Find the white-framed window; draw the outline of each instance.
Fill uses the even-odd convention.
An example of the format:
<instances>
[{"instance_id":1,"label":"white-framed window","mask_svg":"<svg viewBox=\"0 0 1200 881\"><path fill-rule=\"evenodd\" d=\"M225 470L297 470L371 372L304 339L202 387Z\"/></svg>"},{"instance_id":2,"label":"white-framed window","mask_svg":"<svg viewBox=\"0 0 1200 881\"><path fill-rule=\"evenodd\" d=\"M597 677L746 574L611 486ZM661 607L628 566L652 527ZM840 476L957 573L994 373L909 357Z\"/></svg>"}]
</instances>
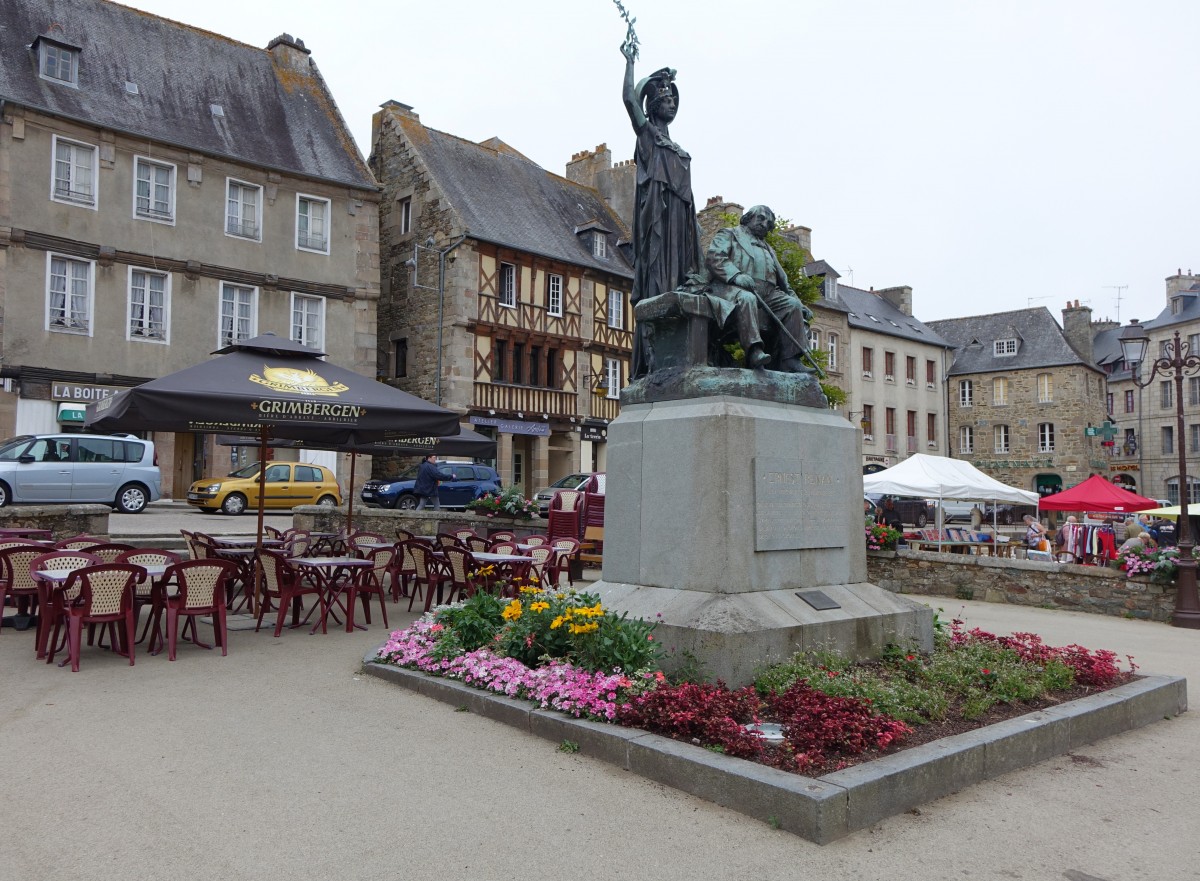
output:
<instances>
[{"instance_id":1,"label":"white-framed window","mask_svg":"<svg viewBox=\"0 0 1200 881\"><path fill-rule=\"evenodd\" d=\"M176 169L175 165L139 156L135 157L134 192L134 217L172 224L175 220L175 191Z\"/></svg>"},{"instance_id":2,"label":"white-framed window","mask_svg":"<svg viewBox=\"0 0 1200 881\"><path fill-rule=\"evenodd\" d=\"M624 313L624 296L623 292L609 288L607 295L607 325L612 328L616 328L620 329L624 327L623 317Z\"/></svg>"},{"instance_id":3,"label":"white-framed window","mask_svg":"<svg viewBox=\"0 0 1200 881\"><path fill-rule=\"evenodd\" d=\"M325 298L293 293L291 301L291 339L311 348L322 351L324 346Z\"/></svg>"},{"instance_id":4,"label":"white-framed window","mask_svg":"<svg viewBox=\"0 0 1200 881\"><path fill-rule=\"evenodd\" d=\"M621 386L621 363L618 359L610 358L605 358L605 374L607 387L606 398L615 399L619 398Z\"/></svg>"},{"instance_id":5,"label":"white-framed window","mask_svg":"<svg viewBox=\"0 0 1200 881\"><path fill-rule=\"evenodd\" d=\"M1038 403L1049 403L1053 402L1053 376L1049 373L1043 373L1037 375Z\"/></svg>"},{"instance_id":6,"label":"white-framed window","mask_svg":"<svg viewBox=\"0 0 1200 881\"><path fill-rule=\"evenodd\" d=\"M838 335L834 333L827 334L828 370L833 371L838 370L838 357L839 339Z\"/></svg>"},{"instance_id":7,"label":"white-framed window","mask_svg":"<svg viewBox=\"0 0 1200 881\"><path fill-rule=\"evenodd\" d=\"M592 233L593 255L598 258L607 258L607 244L606 235L602 232L597 230Z\"/></svg>"},{"instance_id":8,"label":"white-framed window","mask_svg":"<svg viewBox=\"0 0 1200 881\"><path fill-rule=\"evenodd\" d=\"M1160 408L1165 409L1171 409L1174 407L1173 396L1173 392L1174 380L1169 380L1160 383Z\"/></svg>"},{"instance_id":9,"label":"white-framed window","mask_svg":"<svg viewBox=\"0 0 1200 881\"><path fill-rule=\"evenodd\" d=\"M992 402L994 406L1005 406L1009 404L1008 395L1008 378L998 377L993 379L992 384Z\"/></svg>"},{"instance_id":10,"label":"white-framed window","mask_svg":"<svg viewBox=\"0 0 1200 881\"><path fill-rule=\"evenodd\" d=\"M261 242L261 225L262 187L227 177L227 186L225 231L227 235Z\"/></svg>"},{"instance_id":11,"label":"white-framed window","mask_svg":"<svg viewBox=\"0 0 1200 881\"><path fill-rule=\"evenodd\" d=\"M810 326L807 332L807 346L810 351L817 351L820 347L820 335L817 329Z\"/></svg>"},{"instance_id":12,"label":"white-framed window","mask_svg":"<svg viewBox=\"0 0 1200 881\"><path fill-rule=\"evenodd\" d=\"M129 267L128 318L127 339L163 343L169 343L170 274L137 267Z\"/></svg>"},{"instance_id":13,"label":"white-framed window","mask_svg":"<svg viewBox=\"0 0 1200 881\"><path fill-rule=\"evenodd\" d=\"M517 292L516 265L502 262L499 267L498 290L498 299L499 305L510 308L516 308L517 302Z\"/></svg>"},{"instance_id":14,"label":"white-framed window","mask_svg":"<svg viewBox=\"0 0 1200 881\"><path fill-rule=\"evenodd\" d=\"M47 253L47 330L79 334L91 336L94 295L94 262L51 253Z\"/></svg>"},{"instance_id":15,"label":"white-framed window","mask_svg":"<svg viewBox=\"0 0 1200 881\"><path fill-rule=\"evenodd\" d=\"M1172 426L1161 426L1161 452L1164 454L1171 454L1175 452L1174 447L1174 430Z\"/></svg>"},{"instance_id":16,"label":"white-framed window","mask_svg":"<svg viewBox=\"0 0 1200 881\"><path fill-rule=\"evenodd\" d=\"M964 408L973 406L973 381L969 380L962 380L959 382L960 406Z\"/></svg>"},{"instance_id":17,"label":"white-framed window","mask_svg":"<svg viewBox=\"0 0 1200 881\"><path fill-rule=\"evenodd\" d=\"M95 146L62 138L56 135L53 139L53 154L51 198L56 201L96 208L96 184L98 177L98 152Z\"/></svg>"},{"instance_id":18,"label":"white-framed window","mask_svg":"<svg viewBox=\"0 0 1200 881\"><path fill-rule=\"evenodd\" d=\"M412 201L411 197L406 197L401 199L398 206L399 214L399 234L404 235L412 232Z\"/></svg>"},{"instance_id":19,"label":"white-framed window","mask_svg":"<svg viewBox=\"0 0 1200 881\"><path fill-rule=\"evenodd\" d=\"M1167 497L1172 505L1180 505L1180 481L1178 477L1174 477L1166 480L1166 487ZM1200 505L1200 480L1188 476L1188 498L1189 508L1193 505Z\"/></svg>"},{"instance_id":20,"label":"white-framed window","mask_svg":"<svg viewBox=\"0 0 1200 881\"><path fill-rule=\"evenodd\" d=\"M563 317L563 276L556 274L548 274L547 279L547 297L546 302L548 315L559 317Z\"/></svg>"},{"instance_id":21,"label":"white-framed window","mask_svg":"<svg viewBox=\"0 0 1200 881\"><path fill-rule=\"evenodd\" d=\"M50 42L42 39L39 43L39 72L42 77L74 86L78 85L78 50Z\"/></svg>"},{"instance_id":22,"label":"white-framed window","mask_svg":"<svg viewBox=\"0 0 1200 881\"><path fill-rule=\"evenodd\" d=\"M1189 377L1188 384L1188 402L1189 406L1200 406L1200 376ZM1193 350L1196 354L1200 355L1200 348ZM1128 394L1132 395L1132 391Z\"/></svg>"},{"instance_id":23,"label":"white-framed window","mask_svg":"<svg viewBox=\"0 0 1200 881\"><path fill-rule=\"evenodd\" d=\"M959 449L960 453L970 453L974 452L974 431L973 426L962 425L959 431Z\"/></svg>"},{"instance_id":24,"label":"white-framed window","mask_svg":"<svg viewBox=\"0 0 1200 881\"><path fill-rule=\"evenodd\" d=\"M994 425L994 452L998 454L1006 454L1010 452L1010 444L1009 427L1005 424Z\"/></svg>"},{"instance_id":25,"label":"white-framed window","mask_svg":"<svg viewBox=\"0 0 1200 881\"><path fill-rule=\"evenodd\" d=\"M1011 356L1017 353L1017 339L994 340L994 356L998 357Z\"/></svg>"},{"instance_id":26,"label":"white-framed window","mask_svg":"<svg viewBox=\"0 0 1200 881\"><path fill-rule=\"evenodd\" d=\"M1200 451L1200 424L1193 423L1188 426L1189 434L1189 452L1195 453Z\"/></svg>"},{"instance_id":27,"label":"white-framed window","mask_svg":"<svg viewBox=\"0 0 1200 881\"><path fill-rule=\"evenodd\" d=\"M1055 448L1055 432L1053 423L1041 423L1037 425L1038 437L1038 453L1047 453L1054 452Z\"/></svg>"},{"instance_id":28,"label":"white-framed window","mask_svg":"<svg viewBox=\"0 0 1200 881\"><path fill-rule=\"evenodd\" d=\"M864 378L872 378L873 374L873 348L863 346L861 351L862 369L862 374Z\"/></svg>"},{"instance_id":29,"label":"white-framed window","mask_svg":"<svg viewBox=\"0 0 1200 881\"><path fill-rule=\"evenodd\" d=\"M257 335L257 288L222 282L219 309L219 348Z\"/></svg>"},{"instance_id":30,"label":"white-framed window","mask_svg":"<svg viewBox=\"0 0 1200 881\"><path fill-rule=\"evenodd\" d=\"M296 244L297 249L325 254L329 254L330 240L331 201L327 199L297 193Z\"/></svg>"}]
</instances>

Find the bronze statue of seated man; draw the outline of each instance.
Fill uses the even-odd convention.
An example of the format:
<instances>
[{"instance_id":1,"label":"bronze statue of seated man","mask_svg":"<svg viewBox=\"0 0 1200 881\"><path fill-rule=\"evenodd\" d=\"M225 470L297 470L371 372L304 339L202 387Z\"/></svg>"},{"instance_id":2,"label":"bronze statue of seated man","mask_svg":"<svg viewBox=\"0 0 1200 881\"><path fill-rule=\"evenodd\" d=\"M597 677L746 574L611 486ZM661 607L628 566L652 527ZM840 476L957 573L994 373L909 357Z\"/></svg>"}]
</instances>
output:
<instances>
[{"instance_id":1,"label":"bronze statue of seated man","mask_svg":"<svg viewBox=\"0 0 1200 881\"><path fill-rule=\"evenodd\" d=\"M768 206L757 205L743 213L739 227L720 229L707 250L705 261L710 280L709 293L731 304L728 321L735 329L745 354L747 367L797 373L809 371L803 362L806 351L806 322L811 321L813 315L793 291L773 249L766 241L766 235L775 225L775 215Z\"/></svg>"}]
</instances>

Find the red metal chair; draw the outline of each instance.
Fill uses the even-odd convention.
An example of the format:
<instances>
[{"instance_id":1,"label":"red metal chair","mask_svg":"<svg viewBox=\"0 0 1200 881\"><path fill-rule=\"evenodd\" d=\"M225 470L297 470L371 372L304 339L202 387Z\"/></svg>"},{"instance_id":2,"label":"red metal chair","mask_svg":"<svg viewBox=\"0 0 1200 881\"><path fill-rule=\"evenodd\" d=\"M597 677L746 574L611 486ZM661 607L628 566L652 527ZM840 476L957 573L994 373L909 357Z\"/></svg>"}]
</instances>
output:
<instances>
[{"instance_id":1,"label":"red metal chair","mask_svg":"<svg viewBox=\"0 0 1200 881\"><path fill-rule=\"evenodd\" d=\"M227 637L226 614L227 607L226 582L237 570L236 564L226 560L210 559L179 562L169 568L165 575L176 591L165 596L165 602L168 656L170 661L175 661L180 616L187 617L192 623L192 643L209 650L212 646L199 642L195 618L202 616L212 616L216 644L221 646L223 656L227 655Z\"/></svg>"},{"instance_id":2,"label":"red metal chair","mask_svg":"<svg viewBox=\"0 0 1200 881\"><path fill-rule=\"evenodd\" d=\"M425 596L425 612L431 609L435 592L440 595L444 584L449 577L446 567L435 557L433 549L425 543L417 541L403 543L413 556L415 571L412 582L409 608L410 612L419 591L423 588Z\"/></svg>"},{"instance_id":3,"label":"red metal chair","mask_svg":"<svg viewBox=\"0 0 1200 881\"><path fill-rule=\"evenodd\" d=\"M36 657L40 659L47 657L50 629L59 626L63 612L64 597L74 598L77 594L70 594L65 590L56 590L53 585L40 581L33 573L40 571L52 571L67 572L86 567L100 564L100 559L85 552L72 550L50 551L43 547L31 556L22 553L19 559L9 557L14 551L0 552L6 573L11 567L18 581L26 590L31 583L39 599L39 624L35 643Z\"/></svg>"},{"instance_id":4,"label":"red metal chair","mask_svg":"<svg viewBox=\"0 0 1200 881\"><path fill-rule=\"evenodd\" d=\"M293 629L308 621L308 616L303 623L299 618L304 596L319 596L319 591L316 586L300 578L299 574L283 555L276 552L264 549L259 556L263 572L263 593L264 597L277 603L278 609L277 620L273 636L280 637L289 604L293 607ZM255 632L259 631L267 606L267 602L260 603ZM309 612L309 617L320 604L316 603Z\"/></svg>"},{"instance_id":5,"label":"red metal chair","mask_svg":"<svg viewBox=\"0 0 1200 881\"><path fill-rule=\"evenodd\" d=\"M109 624L112 644L128 656L130 666L134 666L136 625L133 607L133 598L136 584L145 578L145 569L128 564L106 563L75 570L70 574L64 593L62 618L67 622L67 659L73 672L78 672L81 652L81 637L83 624ZM55 625L56 633L49 649L48 662L52 661L56 650L58 621Z\"/></svg>"},{"instance_id":6,"label":"red metal chair","mask_svg":"<svg viewBox=\"0 0 1200 881\"><path fill-rule=\"evenodd\" d=\"M346 606L347 610L346 630L350 633L353 629L353 611L356 598L361 597L367 625L371 624L370 595L378 595L384 626L388 626L385 598L385 579L392 570L396 549L388 547L374 549L366 553L364 558L372 560L372 567L364 572L359 573L359 577L352 580L347 590Z\"/></svg>"}]
</instances>

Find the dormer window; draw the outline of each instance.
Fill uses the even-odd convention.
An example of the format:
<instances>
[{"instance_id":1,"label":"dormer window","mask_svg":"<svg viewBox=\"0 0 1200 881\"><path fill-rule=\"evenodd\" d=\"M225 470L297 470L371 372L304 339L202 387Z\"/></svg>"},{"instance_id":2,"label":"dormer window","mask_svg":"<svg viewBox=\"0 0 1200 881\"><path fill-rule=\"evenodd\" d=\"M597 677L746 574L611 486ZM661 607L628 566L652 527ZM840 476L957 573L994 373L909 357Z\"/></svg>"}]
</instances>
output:
<instances>
[{"instance_id":1,"label":"dormer window","mask_svg":"<svg viewBox=\"0 0 1200 881\"><path fill-rule=\"evenodd\" d=\"M607 257L607 243L605 234L598 230L593 232L592 236L593 252L594 256L602 259Z\"/></svg>"},{"instance_id":2,"label":"dormer window","mask_svg":"<svg viewBox=\"0 0 1200 881\"><path fill-rule=\"evenodd\" d=\"M1017 339L1003 339L994 341L994 356L998 357L1011 356L1017 353Z\"/></svg>"},{"instance_id":3,"label":"dormer window","mask_svg":"<svg viewBox=\"0 0 1200 881\"><path fill-rule=\"evenodd\" d=\"M36 42L39 59L39 71L41 77L74 86L78 85L79 48L40 36Z\"/></svg>"}]
</instances>

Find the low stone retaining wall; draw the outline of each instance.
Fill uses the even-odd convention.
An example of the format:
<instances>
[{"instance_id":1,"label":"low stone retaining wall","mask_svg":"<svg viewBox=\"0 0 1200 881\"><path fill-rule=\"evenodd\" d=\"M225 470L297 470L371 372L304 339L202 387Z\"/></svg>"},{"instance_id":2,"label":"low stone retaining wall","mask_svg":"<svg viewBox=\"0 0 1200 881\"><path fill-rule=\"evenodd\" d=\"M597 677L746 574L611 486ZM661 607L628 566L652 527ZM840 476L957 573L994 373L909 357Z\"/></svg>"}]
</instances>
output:
<instances>
[{"instance_id":1,"label":"low stone retaining wall","mask_svg":"<svg viewBox=\"0 0 1200 881\"><path fill-rule=\"evenodd\" d=\"M356 531L378 532L389 538L394 537L399 527L419 535L433 535L459 528L468 528L480 535L502 530L514 531L519 536L544 533L548 524L543 518L531 520L497 516L490 517L463 511L437 510L403 511L355 506L352 525ZM346 524L347 508L326 509L316 506L302 506L294 509L293 520L295 528L311 531L340 532Z\"/></svg>"},{"instance_id":2,"label":"low stone retaining wall","mask_svg":"<svg viewBox=\"0 0 1200 881\"><path fill-rule=\"evenodd\" d=\"M868 580L879 586L897 593L965 599L1055 608L1161 621L1169 621L1175 602L1175 586L1155 584L1144 578L1128 579L1125 573L1105 567L917 551L869 552L867 556Z\"/></svg>"},{"instance_id":3,"label":"low stone retaining wall","mask_svg":"<svg viewBox=\"0 0 1200 881\"><path fill-rule=\"evenodd\" d=\"M109 533L109 517L112 510L110 506L90 504L74 505L11 505L0 509L0 528L34 528L51 530L55 541L79 535L92 535L106 538Z\"/></svg>"}]
</instances>

